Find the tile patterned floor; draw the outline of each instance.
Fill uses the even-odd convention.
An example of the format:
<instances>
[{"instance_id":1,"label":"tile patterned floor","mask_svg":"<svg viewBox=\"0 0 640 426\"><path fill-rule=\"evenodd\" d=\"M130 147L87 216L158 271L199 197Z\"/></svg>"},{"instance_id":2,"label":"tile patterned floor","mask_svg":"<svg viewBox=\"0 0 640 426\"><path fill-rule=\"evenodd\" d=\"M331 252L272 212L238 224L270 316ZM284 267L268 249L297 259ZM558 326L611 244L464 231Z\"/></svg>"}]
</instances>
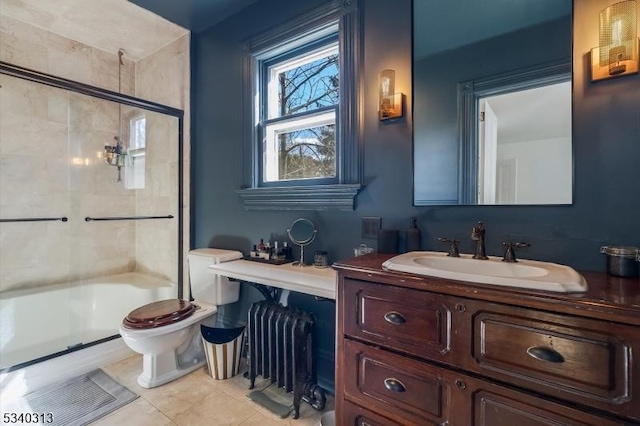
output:
<instances>
[{"instance_id":1,"label":"tile patterned floor","mask_svg":"<svg viewBox=\"0 0 640 426\"><path fill-rule=\"evenodd\" d=\"M97 426L120 426L124 425L143 426L161 426L168 425L189 426L208 425L277 426L281 425L302 426L315 426L319 424L321 413L315 410L308 404L302 403L299 419L288 418L281 419L266 409L247 398L248 382L242 375L246 368L242 369L239 375L227 380L214 380L208 375L205 367L175 381L153 389L144 389L137 384L136 379L142 368L142 357L138 354L121 361L108 366L102 369L120 383L139 395L138 399L94 423ZM328 397L326 410L333 409L333 398Z\"/></svg>"}]
</instances>

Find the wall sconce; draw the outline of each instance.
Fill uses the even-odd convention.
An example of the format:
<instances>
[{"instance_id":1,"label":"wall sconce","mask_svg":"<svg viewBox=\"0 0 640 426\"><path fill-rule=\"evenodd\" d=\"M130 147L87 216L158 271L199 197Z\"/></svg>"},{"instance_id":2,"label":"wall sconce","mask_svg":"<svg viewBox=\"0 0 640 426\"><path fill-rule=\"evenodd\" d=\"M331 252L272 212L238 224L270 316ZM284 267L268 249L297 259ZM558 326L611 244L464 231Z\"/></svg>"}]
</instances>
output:
<instances>
[{"instance_id":1,"label":"wall sconce","mask_svg":"<svg viewBox=\"0 0 640 426\"><path fill-rule=\"evenodd\" d=\"M381 121L391 119L403 117L403 93L395 93L395 70L387 69L381 72L379 76L379 118Z\"/></svg>"},{"instance_id":2,"label":"wall sconce","mask_svg":"<svg viewBox=\"0 0 640 426\"><path fill-rule=\"evenodd\" d=\"M599 21L599 46L591 49L591 82L609 78L638 73L639 69L639 42L637 28L637 0L627 0L613 4L600 12Z\"/></svg>"}]
</instances>

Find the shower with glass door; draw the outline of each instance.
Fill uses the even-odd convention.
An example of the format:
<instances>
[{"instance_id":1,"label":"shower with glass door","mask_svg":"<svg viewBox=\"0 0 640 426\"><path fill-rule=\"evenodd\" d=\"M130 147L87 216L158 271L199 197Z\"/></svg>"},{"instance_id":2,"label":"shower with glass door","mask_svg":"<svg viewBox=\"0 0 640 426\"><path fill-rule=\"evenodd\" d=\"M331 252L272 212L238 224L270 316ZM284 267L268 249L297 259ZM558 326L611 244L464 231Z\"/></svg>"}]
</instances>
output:
<instances>
[{"instance_id":1,"label":"shower with glass door","mask_svg":"<svg viewBox=\"0 0 640 426\"><path fill-rule=\"evenodd\" d=\"M129 311L146 303L181 296L182 258L182 215L180 204L182 193L182 111L121 94L35 72L2 62L0 70L0 371L8 371L117 338L119 323Z\"/></svg>"}]
</instances>

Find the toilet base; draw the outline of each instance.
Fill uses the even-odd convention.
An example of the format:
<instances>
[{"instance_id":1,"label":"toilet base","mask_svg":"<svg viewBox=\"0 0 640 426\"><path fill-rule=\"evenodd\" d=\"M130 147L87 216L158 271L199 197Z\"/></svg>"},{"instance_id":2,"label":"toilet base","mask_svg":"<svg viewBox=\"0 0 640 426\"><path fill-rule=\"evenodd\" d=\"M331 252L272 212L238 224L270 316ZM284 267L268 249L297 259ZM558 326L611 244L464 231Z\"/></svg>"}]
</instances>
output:
<instances>
[{"instance_id":1,"label":"toilet base","mask_svg":"<svg viewBox=\"0 0 640 426\"><path fill-rule=\"evenodd\" d=\"M206 358L200 334L199 322L197 326L191 326L190 330L191 336L185 343L178 348L167 352L156 354L143 354L143 371L138 377L137 383L144 388L153 388L167 383L190 373L206 364Z\"/></svg>"},{"instance_id":2,"label":"toilet base","mask_svg":"<svg viewBox=\"0 0 640 426\"><path fill-rule=\"evenodd\" d=\"M171 352L157 355L143 355L143 371L138 377L137 381L140 386L144 388L153 388L168 383L194 371L199 368L203 367L206 363L206 358L203 356L201 360L194 359L195 363L187 367L179 368L178 365L175 352Z\"/></svg>"}]
</instances>

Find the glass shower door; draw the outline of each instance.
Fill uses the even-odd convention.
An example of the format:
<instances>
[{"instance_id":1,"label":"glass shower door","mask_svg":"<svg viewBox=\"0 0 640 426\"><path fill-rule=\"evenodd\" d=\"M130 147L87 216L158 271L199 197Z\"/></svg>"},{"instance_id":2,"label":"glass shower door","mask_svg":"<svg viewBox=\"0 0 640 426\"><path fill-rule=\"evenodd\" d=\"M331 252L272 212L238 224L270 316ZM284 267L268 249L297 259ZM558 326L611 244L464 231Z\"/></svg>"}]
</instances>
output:
<instances>
[{"instance_id":1,"label":"glass shower door","mask_svg":"<svg viewBox=\"0 0 640 426\"><path fill-rule=\"evenodd\" d=\"M71 256L75 261L74 269L76 286L71 286L72 319L72 340L77 344L86 344L118 334L119 323L131 310L156 300L176 297L178 281L178 207L179 169L178 118L163 114L74 93L70 101L70 154L75 167L71 168L70 193L73 220L71 224ZM121 160L105 161L108 150L121 156Z\"/></svg>"},{"instance_id":2,"label":"glass shower door","mask_svg":"<svg viewBox=\"0 0 640 426\"><path fill-rule=\"evenodd\" d=\"M0 370L52 357L86 345L118 337L119 325L128 312L147 303L179 296L181 276L181 111L135 98L120 96L81 84L39 75L1 63L0 79Z\"/></svg>"},{"instance_id":3,"label":"glass shower door","mask_svg":"<svg viewBox=\"0 0 640 426\"><path fill-rule=\"evenodd\" d=\"M34 83L6 75L0 75L0 276L0 368L5 368L67 349L71 324L66 303L69 296L70 266L70 239L68 218L71 210L69 196L68 121L69 91Z\"/></svg>"}]
</instances>

